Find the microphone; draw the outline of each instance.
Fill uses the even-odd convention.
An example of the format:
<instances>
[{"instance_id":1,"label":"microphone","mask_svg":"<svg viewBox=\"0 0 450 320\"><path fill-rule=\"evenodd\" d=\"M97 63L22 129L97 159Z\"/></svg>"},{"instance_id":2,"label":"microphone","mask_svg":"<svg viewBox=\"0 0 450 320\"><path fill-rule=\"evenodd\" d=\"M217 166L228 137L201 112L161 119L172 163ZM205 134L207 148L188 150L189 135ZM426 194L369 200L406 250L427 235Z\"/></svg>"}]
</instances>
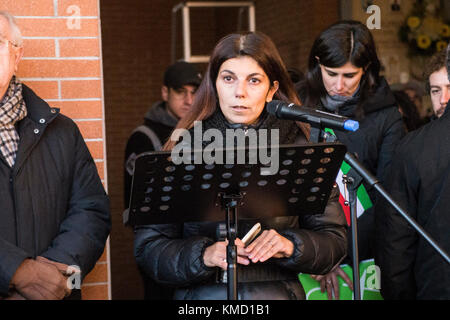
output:
<instances>
[{"instance_id":1,"label":"microphone","mask_svg":"<svg viewBox=\"0 0 450 320\"><path fill-rule=\"evenodd\" d=\"M268 103L266 109L268 113L274 115L278 118L306 122L315 125L319 124L323 127L327 127L331 129L335 129L339 130L344 129L348 131L356 131L359 127L359 122L347 118L342 116L313 109L278 100L273 100Z\"/></svg>"}]
</instances>

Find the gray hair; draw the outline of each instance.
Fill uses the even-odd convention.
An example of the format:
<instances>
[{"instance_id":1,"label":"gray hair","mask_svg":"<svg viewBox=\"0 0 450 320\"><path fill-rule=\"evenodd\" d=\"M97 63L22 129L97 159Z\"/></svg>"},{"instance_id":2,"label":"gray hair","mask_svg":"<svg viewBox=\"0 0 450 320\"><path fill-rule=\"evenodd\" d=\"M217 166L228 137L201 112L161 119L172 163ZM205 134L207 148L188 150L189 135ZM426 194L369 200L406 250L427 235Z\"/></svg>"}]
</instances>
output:
<instances>
[{"instance_id":1,"label":"gray hair","mask_svg":"<svg viewBox=\"0 0 450 320\"><path fill-rule=\"evenodd\" d=\"M0 11L0 17L4 17L7 21L9 25L10 26L12 39L11 40L14 44L20 47L24 44L23 43L21 32L18 26L14 17L9 13L5 11Z\"/></svg>"}]
</instances>

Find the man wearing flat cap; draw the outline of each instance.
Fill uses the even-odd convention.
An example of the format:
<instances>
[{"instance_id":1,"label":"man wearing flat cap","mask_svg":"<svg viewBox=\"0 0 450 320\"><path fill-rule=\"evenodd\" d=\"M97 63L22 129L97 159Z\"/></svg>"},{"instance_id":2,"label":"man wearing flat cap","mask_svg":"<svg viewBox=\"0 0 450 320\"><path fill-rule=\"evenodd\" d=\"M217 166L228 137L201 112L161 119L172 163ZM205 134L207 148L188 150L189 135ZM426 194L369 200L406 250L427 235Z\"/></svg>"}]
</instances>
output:
<instances>
[{"instance_id":1,"label":"man wearing flat cap","mask_svg":"<svg viewBox=\"0 0 450 320\"><path fill-rule=\"evenodd\" d=\"M133 130L127 143L125 155L125 190L124 194L125 208L128 208L130 197L132 177L134 169L134 163L137 156L143 152L159 151L167 140L178 122L191 108L195 93L201 81L201 76L193 64L182 61L180 61L171 65L166 69L161 90L161 96L162 100L153 104L144 117L144 123Z\"/></svg>"},{"instance_id":2,"label":"man wearing flat cap","mask_svg":"<svg viewBox=\"0 0 450 320\"><path fill-rule=\"evenodd\" d=\"M170 136L179 121L191 108L195 93L201 81L201 75L197 70L193 64L182 61L179 61L169 66L164 73L163 84L161 91L161 96L162 100L154 103L144 117L144 123L136 128L132 133L127 143L125 154L124 187L124 198L125 208L128 208L131 194L131 186L135 161L138 155L145 152L159 151ZM143 274L146 299L171 299L171 293L165 288L161 287Z\"/></svg>"}]
</instances>

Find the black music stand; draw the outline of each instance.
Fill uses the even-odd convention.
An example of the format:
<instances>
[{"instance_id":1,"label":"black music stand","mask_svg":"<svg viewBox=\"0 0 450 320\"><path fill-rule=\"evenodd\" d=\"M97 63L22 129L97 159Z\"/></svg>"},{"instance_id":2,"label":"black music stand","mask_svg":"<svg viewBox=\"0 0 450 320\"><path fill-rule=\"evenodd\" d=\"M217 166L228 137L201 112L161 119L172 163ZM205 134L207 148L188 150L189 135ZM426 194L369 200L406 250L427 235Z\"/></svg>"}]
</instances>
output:
<instances>
[{"instance_id":1,"label":"black music stand","mask_svg":"<svg viewBox=\"0 0 450 320\"><path fill-rule=\"evenodd\" d=\"M340 143L323 143L303 145L282 145L276 148L279 166L279 170L273 171L272 164L262 164L258 161L252 161L254 155L267 154L271 149L266 147L252 148L220 149L215 152L223 152L225 164L212 163L208 164L202 161L203 151L193 151L189 163L175 165L180 161L178 157L171 158L171 152L151 152L140 155L136 160L132 184L132 190L129 209L124 212L124 223L132 226L136 225L178 223L200 221L224 221L224 209L228 240L227 255L228 267L227 271L228 299L237 299L237 253L235 243L238 223L239 219L261 219L279 216L291 216L321 214L324 210L346 151L346 147ZM244 164L237 164L239 159L245 159ZM243 153L246 157L237 157Z\"/></svg>"}]
</instances>

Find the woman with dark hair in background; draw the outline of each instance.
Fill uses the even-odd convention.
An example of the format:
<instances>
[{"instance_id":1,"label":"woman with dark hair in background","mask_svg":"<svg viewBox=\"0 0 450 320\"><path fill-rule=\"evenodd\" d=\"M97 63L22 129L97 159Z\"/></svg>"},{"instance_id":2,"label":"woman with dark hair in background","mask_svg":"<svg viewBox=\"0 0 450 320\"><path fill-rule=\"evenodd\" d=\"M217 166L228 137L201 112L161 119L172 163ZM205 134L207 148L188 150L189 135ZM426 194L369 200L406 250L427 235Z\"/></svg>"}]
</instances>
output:
<instances>
[{"instance_id":1,"label":"woman with dark hair in background","mask_svg":"<svg viewBox=\"0 0 450 320\"><path fill-rule=\"evenodd\" d=\"M380 65L372 35L365 25L356 21L342 21L330 26L317 37L310 52L308 67L304 80L298 87L300 97L304 105L345 116L359 121L361 127L355 132L334 131L338 140L346 145L349 152L356 153L361 163L382 182L388 165L391 161L394 150L404 133L402 119L397 107L397 103L385 79L379 75ZM358 228L359 250L360 259L373 258L372 250L373 228L373 209L371 208L359 213ZM326 276L312 277L321 282L321 287L327 289L329 300L334 287L335 296L339 295L336 275L341 275L351 287L351 282L342 270L337 266L333 272ZM376 198L376 191L368 188L367 192L372 203ZM368 206L372 206L369 200Z\"/></svg>"},{"instance_id":2,"label":"woman with dark hair in background","mask_svg":"<svg viewBox=\"0 0 450 320\"><path fill-rule=\"evenodd\" d=\"M279 144L308 142L309 130L306 124L280 120L265 112L265 105L273 99L299 102L289 76L276 48L270 38L260 33L230 34L219 41L212 53L206 74L198 90L190 113L179 122L177 129L188 129L192 136L194 121L202 120L202 130L217 129L225 136L226 130L251 129L258 131L264 129L279 129ZM300 217L278 217L274 219L240 220L237 238L242 238L257 221L261 223L263 232L246 248L240 239L236 240L239 285L238 298L244 300L267 299L305 299L305 294L297 276L299 272L325 274L346 255L346 228L345 217L338 201L338 189L334 187L323 214ZM214 235L218 224L197 222L180 225L149 225L136 228L135 255L139 267L158 283L176 287L174 299L227 299L227 284L217 280L217 274L227 269L226 254L226 242L217 240ZM171 150L178 141L169 141L164 149ZM204 141L203 148L209 143Z\"/></svg>"}]
</instances>

